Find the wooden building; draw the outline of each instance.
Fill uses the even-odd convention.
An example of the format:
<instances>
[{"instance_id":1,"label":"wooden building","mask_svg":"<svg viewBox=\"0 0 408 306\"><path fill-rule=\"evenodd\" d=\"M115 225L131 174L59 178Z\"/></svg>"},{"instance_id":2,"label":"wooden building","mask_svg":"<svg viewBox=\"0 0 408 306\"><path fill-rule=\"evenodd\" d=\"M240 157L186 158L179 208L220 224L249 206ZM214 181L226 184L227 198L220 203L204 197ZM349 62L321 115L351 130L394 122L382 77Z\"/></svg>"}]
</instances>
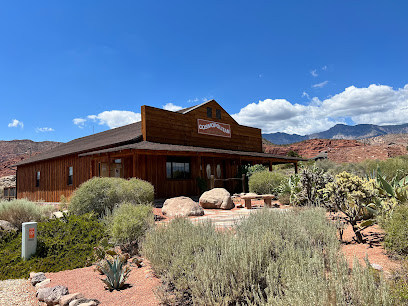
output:
<instances>
[{"instance_id":1,"label":"wooden building","mask_svg":"<svg viewBox=\"0 0 408 306\"><path fill-rule=\"evenodd\" d=\"M69 197L80 184L95 176L131 178L136 177L151 182L155 188L155 197L160 198L184 195L188 196L199 195L198 182L206 182L212 174L218 179L232 178L237 176L240 166L246 164L265 164L271 169L273 164L292 163L296 169L299 158L267 154L262 152L262 138L260 129L239 125L216 101L212 100L202 104L175 112L147 106L141 106L141 121L71 141L44 153L23 161L17 164L17 197L39 201L58 202L61 196ZM217 181L216 187L225 187L231 192L238 191L240 185L230 181Z\"/></svg>"}]
</instances>

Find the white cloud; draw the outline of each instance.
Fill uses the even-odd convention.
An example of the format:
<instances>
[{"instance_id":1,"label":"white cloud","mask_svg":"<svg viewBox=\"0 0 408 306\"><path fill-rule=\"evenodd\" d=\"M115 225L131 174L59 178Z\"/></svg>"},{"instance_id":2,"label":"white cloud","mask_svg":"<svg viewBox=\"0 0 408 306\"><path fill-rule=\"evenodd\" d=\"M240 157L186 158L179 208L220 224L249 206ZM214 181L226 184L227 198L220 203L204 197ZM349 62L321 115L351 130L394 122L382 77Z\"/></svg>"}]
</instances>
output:
<instances>
[{"instance_id":1,"label":"white cloud","mask_svg":"<svg viewBox=\"0 0 408 306\"><path fill-rule=\"evenodd\" d=\"M241 124L261 128L264 133L282 132L299 134L303 135L323 131L333 126L338 123L344 123L346 118L351 118L354 123L359 124L375 124L379 125L392 124L402 124L408 122L408 84L401 88L395 90L389 86L373 84L365 88L357 88L353 86L348 87L342 92L322 101L320 101L317 97L313 97L308 105L304 105L293 103L283 99L268 99L247 105L236 114L231 115Z\"/></svg>"},{"instance_id":2,"label":"white cloud","mask_svg":"<svg viewBox=\"0 0 408 306\"><path fill-rule=\"evenodd\" d=\"M36 128L35 131L38 132L52 132L55 130L52 128L47 127L44 127L40 128Z\"/></svg>"},{"instance_id":3,"label":"white cloud","mask_svg":"<svg viewBox=\"0 0 408 306\"><path fill-rule=\"evenodd\" d=\"M205 97L200 98L196 97L197 98L187 100L188 103L196 103L202 101L200 102L205 102L210 100L209 98Z\"/></svg>"},{"instance_id":4,"label":"white cloud","mask_svg":"<svg viewBox=\"0 0 408 306\"><path fill-rule=\"evenodd\" d=\"M107 125L110 129L130 124L141 120L141 113L135 113L131 111L126 111L112 110L110 111L105 111L97 115L90 115L86 118L93 121L97 121L99 125Z\"/></svg>"},{"instance_id":5,"label":"white cloud","mask_svg":"<svg viewBox=\"0 0 408 306\"><path fill-rule=\"evenodd\" d=\"M12 122L8 124L8 127L19 127L19 125L22 129L24 126L23 122L20 121L16 119L14 119L11 121Z\"/></svg>"},{"instance_id":6,"label":"white cloud","mask_svg":"<svg viewBox=\"0 0 408 306\"><path fill-rule=\"evenodd\" d=\"M329 81L326 80L326 81L312 85L313 88L321 88L325 86Z\"/></svg>"},{"instance_id":7,"label":"white cloud","mask_svg":"<svg viewBox=\"0 0 408 306\"><path fill-rule=\"evenodd\" d=\"M175 105L172 103L168 103L164 105L163 104L163 109L165 110L174 111L174 112L182 109L183 107Z\"/></svg>"},{"instance_id":8,"label":"white cloud","mask_svg":"<svg viewBox=\"0 0 408 306\"><path fill-rule=\"evenodd\" d=\"M75 118L74 120L73 118L73 123L79 127L79 128L83 128L84 127L87 120L82 118Z\"/></svg>"},{"instance_id":9,"label":"white cloud","mask_svg":"<svg viewBox=\"0 0 408 306\"><path fill-rule=\"evenodd\" d=\"M73 123L80 128L84 128L88 121L96 122L100 125L106 125L111 129L122 126L130 124L141 120L141 113L135 113L131 111L126 111L112 110L110 111L105 111L96 115L89 115L85 118L77 118L73 119Z\"/></svg>"},{"instance_id":10,"label":"white cloud","mask_svg":"<svg viewBox=\"0 0 408 306\"><path fill-rule=\"evenodd\" d=\"M325 71L326 71L328 67L326 66L328 65L324 65L321 69Z\"/></svg>"},{"instance_id":11,"label":"white cloud","mask_svg":"<svg viewBox=\"0 0 408 306\"><path fill-rule=\"evenodd\" d=\"M309 94L304 91L302 94L302 97L306 97L307 99L311 99L310 98Z\"/></svg>"},{"instance_id":12,"label":"white cloud","mask_svg":"<svg viewBox=\"0 0 408 306\"><path fill-rule=\"evenodd\" d=\"M193 103L194 102L195 103L200 101L197 97L196 98L187 100L188 103Z\"/></svg>"},{"instance_id":13,"label":"white cloud","mask_svg":"<svg viewBox=\"0 0 408 306\"><path fill-rule=\"evenodd\" d=\"M310 71L310 73L313 77L317 77L318 75L316 68L315 70Z\"/></svg>"}]
</instances>

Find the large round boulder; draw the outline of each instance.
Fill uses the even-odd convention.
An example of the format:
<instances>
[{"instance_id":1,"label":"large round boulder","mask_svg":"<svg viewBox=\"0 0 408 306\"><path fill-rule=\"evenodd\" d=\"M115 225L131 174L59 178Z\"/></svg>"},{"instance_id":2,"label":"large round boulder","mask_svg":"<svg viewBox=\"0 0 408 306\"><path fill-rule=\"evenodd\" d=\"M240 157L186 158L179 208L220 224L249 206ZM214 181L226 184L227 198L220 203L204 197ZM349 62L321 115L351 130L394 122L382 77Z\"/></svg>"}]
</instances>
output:
<instances>
[{"instance_id":1,"label":"large round boulder","mask_svg":"<svg viewBox=\"0 0 408 306\"><path fill-rule=\"evenodd\" d=\"M163 205L162 210L163 215L166 215L172 217L177 216L181 217L182 216L200 216L204 215L204 210L199 204L188 197L181 196L179 197L171 198L166 200Z\"/></svg>"},{"instance_id":2,"label":"large round boulder","mask_svg":"<svg viewBox=\"0 0 408 306\"><path fill-rule=\"evenodd\" d=\"M221 209L228 210L234 208L235 206L231 198L230 194L226 189L222 188L214 188L214 189L204 192L201 196L199 200L199 204L204 208L209 209Z\"/></svg>"},{"instance_id":3,"label":"large round boulder","mask_svg":"<svg viewBox=\"0 0 408 306\"><path fill-rule=\"evenodd\" d=\"M0 238L8 234L12 234L17 232L18 230L18 228L9 222L4 220L0 220Z\"/></svg>"}]
</instances>

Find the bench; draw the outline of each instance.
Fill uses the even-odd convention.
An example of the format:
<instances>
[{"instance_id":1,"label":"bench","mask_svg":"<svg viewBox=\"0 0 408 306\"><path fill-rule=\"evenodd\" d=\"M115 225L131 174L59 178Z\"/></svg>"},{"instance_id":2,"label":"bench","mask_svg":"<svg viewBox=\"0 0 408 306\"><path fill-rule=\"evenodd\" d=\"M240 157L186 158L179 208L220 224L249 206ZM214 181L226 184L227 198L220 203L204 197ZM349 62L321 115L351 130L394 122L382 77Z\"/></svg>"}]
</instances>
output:
<instances>
[{"instance_id":1,"label":"bench","mask_svg":"<svg viewBox=\"0 0 408 306\"><path fill-rule=\"evenodd\" d=\"M264 205L268 207L271 207L272 205L272 199L273 199L277 198L273 195L271 194L258 195L254 193L249 193L242 196L241 197L243 200L244 198L245 206L247 209L251 209L252 207L251 200L254 199L258 199L260 198L264 200Z\"/></svg>"}]
</instances>

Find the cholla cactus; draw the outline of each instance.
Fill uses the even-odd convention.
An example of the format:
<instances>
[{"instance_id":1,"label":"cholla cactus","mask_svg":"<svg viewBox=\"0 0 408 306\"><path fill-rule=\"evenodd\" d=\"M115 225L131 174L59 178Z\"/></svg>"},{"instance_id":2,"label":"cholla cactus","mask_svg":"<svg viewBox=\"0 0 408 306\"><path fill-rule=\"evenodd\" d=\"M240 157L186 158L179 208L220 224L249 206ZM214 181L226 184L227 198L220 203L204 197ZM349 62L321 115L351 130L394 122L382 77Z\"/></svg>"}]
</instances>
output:
<instances>
[{"instance_id":1,"label":"cholla cactus","mask_svg":"<svg viewBox=\"0 0 408 306\"><path fill-rule=\"evenodd\" d=\"M366 180L346 172L342 172L336 176L334 181L327 184L323 191L326 200L338 210L344 213L346 216L345 220L351 225L359 243L365 242L364 241L361 231L375 223L375 217L378 213L380 208L376 200L378 196L378 191L375 180L371 179Z\"/></svg>"},{"instance_id":2,"label":"cholla cactus","mask_svg":"<svg viewBox=\"0 0 408 306\"><path fill-rule=\"evenodd\" d=\"M291 204L302 206L306 205L321 206L325 203L322 202L322 190L326 185L328 183L333 181L333 177L317 167L313 166L312 168L304 168L300 174L291 177L289 181L289 185L291 186Z\"/></svg>"}]
</instances>

